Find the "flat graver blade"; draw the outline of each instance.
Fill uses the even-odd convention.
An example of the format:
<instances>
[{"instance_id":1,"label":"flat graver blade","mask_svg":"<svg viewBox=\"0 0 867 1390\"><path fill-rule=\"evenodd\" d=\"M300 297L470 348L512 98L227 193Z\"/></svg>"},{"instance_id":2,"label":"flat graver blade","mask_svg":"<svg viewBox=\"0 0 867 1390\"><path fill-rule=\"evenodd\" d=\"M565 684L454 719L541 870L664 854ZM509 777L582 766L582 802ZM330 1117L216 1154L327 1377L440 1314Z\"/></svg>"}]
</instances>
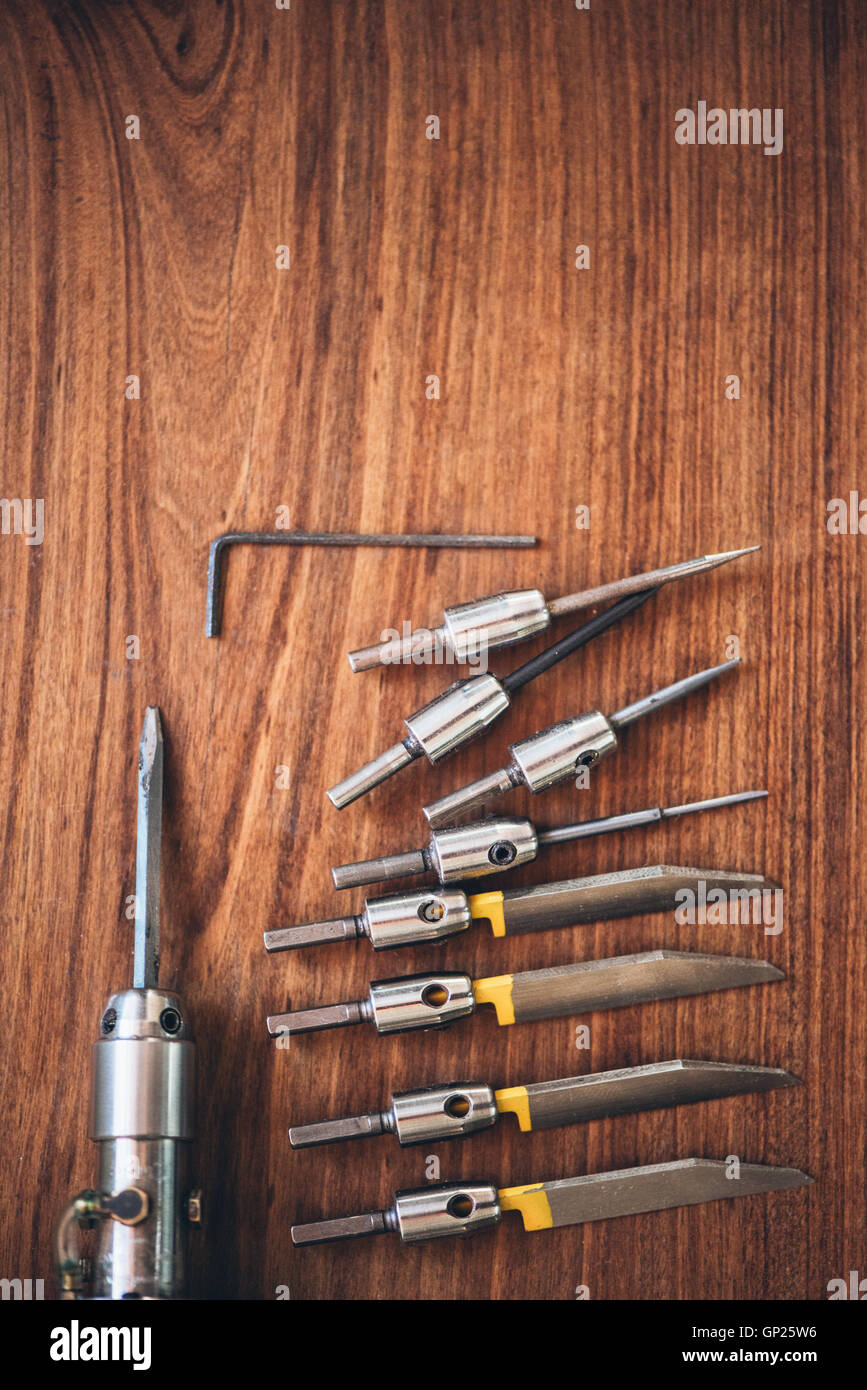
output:
<instances>
[{"instance_id":1,"label":"flat graver blade","mask_svg":"<svg viewBox=\"0 0 867 1390\"><path fill-rule=\"evenodd\" d=\"M526 1230L564 1226L652 1211L757 1194L809 1185L813 1180L800 1170L766 1165L739 1163L735 1176L734 1166L722 1160L692 1158L673 1162L553 1181L530 1186L536 1195L534 1205L541 1205L545 1220L524 1221ZM521 1200L528 1188L514 1188L499 1191L502 1210L521 1209ZM544 1213L543 1193L550 1211Z\"/></svg>"},{"instance_id":2,"label":"flat graver blade","mask_svg":"<svg viewBox=\"0 0 867 1390\"><path fill-rule=\"evenodd\" d=\"M686 890L698 895L700 883L705 883L707 893L718 888L729 895L736 894L738 904L745 907L744 920L762 921L762 913L754 910L756 903L761 904L763 892L775 889L778 885L761 875L731 871L663 865L657 865L546 884L531 888L506 890L503 894L502 909L506 935L566 926L653 911L674 911L680 900L678 896Z\"/></svg>"},{"instance_id":3,"label":"flat graver blade","mask_svg":"<svg viewBox=\"0 0 867 1390\"><path fill-rule=\"evenodd\" d=\"M516 974L512 978L511 1001L515 1022L528 1021L716 991L782 979L784 973L766 961L694 952L658 950L639 954L584 962Z\"/></svg>"},{"instance_id":4,"label":"flat graver blade","mask_svg":"<svg viewBox=\"0 0 867 1390\"><path fill-rule=\"evenodd\" d=\"M138 777L134 971L133 986L140 989L156 988L158 984L160 945L160 896L164 745L159 708L147 707L145 715L139 750Z\"/></svg>"},{"instance_id":5,"label":"flat graver blade","mask_svg":"<svg viewBox=\"0 0 867 1390\"><path fill-rule=\"evenodd\" d=\"M518 1089L526 1092L530 1126L534 1130L618 1115L776 1089L800 1084L799 1078L780 1068L685 1059L677 1059L636 1067L530 1084ZM499 1096L511 1094L497 1092L498 1106L502 1109Z\"/></svg>"}]
</instances>

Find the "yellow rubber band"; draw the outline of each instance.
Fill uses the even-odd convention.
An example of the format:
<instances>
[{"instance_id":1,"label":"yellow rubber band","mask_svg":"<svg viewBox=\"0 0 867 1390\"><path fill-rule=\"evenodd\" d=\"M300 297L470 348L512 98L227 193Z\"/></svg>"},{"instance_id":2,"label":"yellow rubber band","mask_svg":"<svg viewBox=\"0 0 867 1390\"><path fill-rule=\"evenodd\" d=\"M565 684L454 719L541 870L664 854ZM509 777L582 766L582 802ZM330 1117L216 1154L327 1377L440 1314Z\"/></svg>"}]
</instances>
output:
<instances>
[{"instance_id":1,"label":"yellow rubber band","mask_svg":"<svg viewBox=\"0 0 867 1390\"><path fill-rule=\"evenodd\" d=\"M495 1099L498 1111L502 1113L513 1112L517 1116L520 1130L527 1133L532 1129L528 1093L526 1087L518 1086L495 1091Z\"/></svg>"},{"instance_id":2,"label":"yellow rubber band","mask_svg":"<svg viewBox=\"0 0 867 1390\"><path fill-rule=\"evenodd\" d=\"M553 1217L548 1197L541 1183L504 1189L499 1190L498 1196L502 1210L518 1210L521 1214L525 1231L531 1231L553 1228Z\"/></svg>"},{"instance_id":3,"label":"yellow rubber band","mask_svg":"<svg viewBox=\"0 0 867 1390\"><path fill-rule=\"evenodd\" d=\"M509 974L495 977L490 977L473 982L473 992L476 1004L491 1003L495 1008L499 1025L503 1026L515 1023L515 1017L512 996L513 976Z\"/></svg>"},{"instance_id":4,"label":"yellow rubber band","mask_svg":"<svg viewBox=\"0 0 867 1390\"><path fill-rule=\"evenodd\" d=\"M486 919L490 921L493 935L497 937L504 937L506 933L503 906L504 896L502 892L493 891L471 895L469 899L470 914L473 919Z\"/></svg>"}]
</instances>

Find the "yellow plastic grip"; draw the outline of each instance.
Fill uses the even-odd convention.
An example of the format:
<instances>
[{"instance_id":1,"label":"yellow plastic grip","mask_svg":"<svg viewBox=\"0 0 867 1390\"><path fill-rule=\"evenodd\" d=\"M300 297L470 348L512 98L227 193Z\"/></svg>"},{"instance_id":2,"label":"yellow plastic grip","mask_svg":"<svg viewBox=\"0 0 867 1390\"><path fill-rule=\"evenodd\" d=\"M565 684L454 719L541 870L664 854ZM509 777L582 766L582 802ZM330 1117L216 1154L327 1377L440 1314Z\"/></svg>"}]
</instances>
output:
<instances>
[{"instance_id":1,"label":"yellow plastic grip","mask_svg":"<svg viewBox=\"0 0 867 1390\"><path fill-rule=\"evenodd\" d=\"M526 1132L532 1130L528 1093L526 1087L520 1086L494 1091L497 1108L500 1113L513 1112L517 1116L520 1130Z\"/></svg>"},{"instance_id":2,"label":"yellow plastic grip","mask_svg":"<svg viewBox=\"0 0 867 1390\"><path fill-rule=\"evenodd\" d=\"M497 937L504 937L506 933L503 905L504 897L502 892L493 891L471 895L468 900L472 919L485 919L490 921L493 935Z\"/></svg>"},{"instance_id":3,"label":"yellow plastic grip","mask_svg":"<svg viewBox=\"0 0 867 1390\"><path fill-rule=\"evenodd\" d=\"M512 999L513 975L509 974L473 981L473 992L476 1004L491 1003L495 1008L499 1025L503 1026L515 1023L515 1015Z\"/></svg>"},{"instance_id":4,"label":"yellow plastic grip","mask_svg":"<svg viewBox=\"0 0 867 1390\"><path fill-rule=\"evenodd\" d=\"M503 1189L499 1190L498 1195L502 1210L518 1210L521 1214L525 1231L532 1231L552 1228L554 1223L549 1200L543 1184L536 1184Z\"/></svg>"}]
</instances>

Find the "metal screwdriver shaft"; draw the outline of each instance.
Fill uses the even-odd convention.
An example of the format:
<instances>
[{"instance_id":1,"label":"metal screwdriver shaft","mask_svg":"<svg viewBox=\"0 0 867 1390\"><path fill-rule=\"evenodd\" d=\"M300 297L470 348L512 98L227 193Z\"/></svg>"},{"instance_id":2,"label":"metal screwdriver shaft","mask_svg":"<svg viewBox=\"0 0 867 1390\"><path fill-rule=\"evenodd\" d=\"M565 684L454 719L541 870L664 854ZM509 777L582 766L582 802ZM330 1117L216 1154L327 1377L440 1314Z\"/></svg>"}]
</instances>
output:
<instances>
[{"instance_id":1,"label":"metal screwdriver shaft","mask_svg":"<svg viewBox=\"0 0 867 1390\"><path fill-rule=\"evenodd\" d=\"M158 985L160 944L160 897L164 743L159 710L155 707L147 707L139 749L138 780L134 967L133 986L138 989L155 989Z\"/></svg>"},{"instance_id":2,"label":"metal screwdriver shaft","mask_svg":"<svg viewBox=\"0 0 867 1390\"><path fill-rule=\"evenodd\" d=\"M483 639L488 650L523 641L547 629L553 618L653 588L712 569L760 549L754 546L736 550L711 554L572 594L547 602L539 590L506 592L446 608L442 626L418 629L397 643L381 642L349 653L350 667L356 672L426 656L441 647L461 659Z\"/></svg>"},{"instance_id":3,"label":"metal screwdriver shaft","mask_svg":"<svg viewBox=\"0 0 867 1390\"><path fill-rule=\"evenodd\" d=\"M423 809L431 826L447 826L472 812L478 812L493 797L505 794L512 788L523 786L535 794L575 775L581 768L593 765L616 748L620 730L660 708L684 698L740 664L738 658L692 675L648 695L608 717L595 710L557 723L509 747L511 758L508 765L444 796Z\"/></svg>"}]
</instances>

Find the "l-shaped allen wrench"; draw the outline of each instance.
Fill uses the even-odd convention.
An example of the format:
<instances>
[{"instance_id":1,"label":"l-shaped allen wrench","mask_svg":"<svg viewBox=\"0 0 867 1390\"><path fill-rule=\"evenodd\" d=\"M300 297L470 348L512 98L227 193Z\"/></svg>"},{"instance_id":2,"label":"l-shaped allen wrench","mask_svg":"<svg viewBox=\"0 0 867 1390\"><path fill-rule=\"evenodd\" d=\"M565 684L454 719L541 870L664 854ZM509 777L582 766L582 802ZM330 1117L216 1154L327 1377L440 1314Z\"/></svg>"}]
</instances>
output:
<instances>
[{"instance_id":1,"label":"l-shaped allen wrench","mask_svg":"<svg viewBox=\"0 0 867 1390\"><path fill-rule=\"evenodd\" d=\"M218 637L221 627L223 579L224 574L223 553L231 546L241 544L262 545L405 548L534 548L538 542L538 537L523 535L381 533L321 533L301 531L241 532L226 532L216 538L210 546L208 568L205 633L207 637Z\"/></svg>"}]
</instances>

